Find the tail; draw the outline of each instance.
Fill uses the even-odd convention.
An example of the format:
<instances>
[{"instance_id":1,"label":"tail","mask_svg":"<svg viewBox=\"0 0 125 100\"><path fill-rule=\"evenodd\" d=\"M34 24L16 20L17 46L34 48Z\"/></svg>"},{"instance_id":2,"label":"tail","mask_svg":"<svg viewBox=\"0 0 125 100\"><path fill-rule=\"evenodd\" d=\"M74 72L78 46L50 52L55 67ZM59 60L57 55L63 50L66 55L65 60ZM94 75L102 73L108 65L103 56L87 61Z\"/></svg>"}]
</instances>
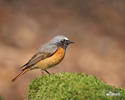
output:
<instances>
[{"instance_id":1,"label":"tail","mask_svg":"<svg viewBox=\"0 0 125 100\"><path fill-rule=\"evenodd\" d=\"M28 71L28 69L25 69L23 70L15 77L11 80L13 82L19 77L24 74L24 73Z\"/></svg>"}]
</instances>

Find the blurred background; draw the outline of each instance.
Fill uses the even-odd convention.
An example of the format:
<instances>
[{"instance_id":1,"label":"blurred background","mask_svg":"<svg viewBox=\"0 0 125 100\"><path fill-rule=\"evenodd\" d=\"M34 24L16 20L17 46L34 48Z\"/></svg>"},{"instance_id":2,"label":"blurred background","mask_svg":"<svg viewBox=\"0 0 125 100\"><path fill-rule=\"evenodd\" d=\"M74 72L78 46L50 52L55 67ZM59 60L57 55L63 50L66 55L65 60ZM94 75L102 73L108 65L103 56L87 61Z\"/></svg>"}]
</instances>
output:
<instances>
[{"instance_id":1,"label":"blurred background","mask_svg":"<svg viewBox=\"0 0 125 100\"><path fill-rule=\"evenodd\" d=\"M19 67L27 62L42 44L49 41L52 38L57 35L63 35L67 36L70 40L75 42L75 44L71 45L67 48L67 52L65 58L62 63L55 67L48 70L52 73L67 72L78 72L84 73L95 76L99 79L111 85L118 87L125 88L125 80L124 76L125 66L125 0L0 0L0 96L5 100L24 100L28 86L28 84L34 79L42 75L40 70L35 70L27 73L21 77L16 81L12 84L11 79L20 71Z\"/></svg>"}]
</instances>

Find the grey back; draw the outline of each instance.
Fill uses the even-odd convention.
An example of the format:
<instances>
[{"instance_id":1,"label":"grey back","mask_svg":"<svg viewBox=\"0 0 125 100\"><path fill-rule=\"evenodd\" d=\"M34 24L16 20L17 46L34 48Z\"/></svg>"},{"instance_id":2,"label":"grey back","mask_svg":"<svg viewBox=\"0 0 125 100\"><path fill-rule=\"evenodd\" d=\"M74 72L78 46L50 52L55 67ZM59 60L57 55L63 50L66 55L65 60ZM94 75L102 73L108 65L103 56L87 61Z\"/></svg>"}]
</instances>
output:
<instances>
[{"instance_id":1,"label":"grey back","mask_svg":"<svg viewBox=\"0 0 125 100\"><path fill-rule=\"evenodd\" d=\"M47 42L49 43L47 43L40 47L41 48L37 51L40 52L53 53L57 50L57 45L53 43Z\"/></svg>"}]
</instances>

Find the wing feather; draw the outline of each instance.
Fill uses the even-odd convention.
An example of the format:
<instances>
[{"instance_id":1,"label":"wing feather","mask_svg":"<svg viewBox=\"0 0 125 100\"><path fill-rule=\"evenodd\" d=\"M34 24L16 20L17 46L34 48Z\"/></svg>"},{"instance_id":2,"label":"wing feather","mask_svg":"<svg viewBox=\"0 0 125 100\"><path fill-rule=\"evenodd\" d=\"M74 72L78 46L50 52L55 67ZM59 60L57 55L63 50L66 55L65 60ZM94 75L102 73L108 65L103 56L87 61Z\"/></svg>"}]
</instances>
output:
<instances>
[{"instance_id":1,"label":"wing feather","mask_svg":"<svg viewBox=\"0 0 125 100\"><path fill-rule=\"evenodd\" d=\"M22 70L24 70L30 67L31 66L35 65L36 63L40 61L49 57L53 55L53 53L48 53L40 52L42 53L38 52L40 53L35 54L26 64L22 66Z\"/></svg>"},{"instance_id":2,"label":"wing feather","mask_svg":"<svg viewBox=\"0 0 125 100\"><path fill-rule=\"evenodd\" d=\"M55 44L47 43L45 44L44 44L32 58L25 64L21 67L22 69L23 70L24 70L30 67L31 66L35 65L35 64L41 60L45 59L51 56L56 52L57 48L57 46Z\"/></svg>"}]
</instances>

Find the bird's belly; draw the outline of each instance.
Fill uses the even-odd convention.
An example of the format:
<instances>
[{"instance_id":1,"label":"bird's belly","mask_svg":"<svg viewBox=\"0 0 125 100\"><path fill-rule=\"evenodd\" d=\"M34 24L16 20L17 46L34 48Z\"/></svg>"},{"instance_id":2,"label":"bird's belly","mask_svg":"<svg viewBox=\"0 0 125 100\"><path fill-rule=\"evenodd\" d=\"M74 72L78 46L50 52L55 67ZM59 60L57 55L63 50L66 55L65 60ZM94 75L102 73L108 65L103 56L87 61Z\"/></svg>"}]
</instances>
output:
<instances>
[{"instance_id":1,"label":"bird's belly","mask_svg":"<svg viewBox=\"0 0 125 100\"><path fill-rule=\"evenodd\" d=\"M42 69L46 69L54 66L61 62L64 57L65 53L63 48L59 47L58 46L58 50L55 52L56 53L52 55L52 56L40 61L40 62L37 63L37 66Z\"/></svg>"}]
</instances>

